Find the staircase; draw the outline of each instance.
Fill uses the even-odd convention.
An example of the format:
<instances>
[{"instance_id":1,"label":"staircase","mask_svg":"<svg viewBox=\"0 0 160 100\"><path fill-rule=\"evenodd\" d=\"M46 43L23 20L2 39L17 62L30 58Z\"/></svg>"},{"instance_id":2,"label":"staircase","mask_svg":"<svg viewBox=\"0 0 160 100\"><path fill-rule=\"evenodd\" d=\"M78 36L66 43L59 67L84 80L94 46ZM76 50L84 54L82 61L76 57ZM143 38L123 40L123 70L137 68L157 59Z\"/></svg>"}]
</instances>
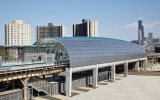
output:
<instances>
[{"instance_id":1,"label":"staircase","mask_svg":"<svg viewBox=\"0 0 160 100\"><path fill-rule=\"evenodd\" d=\"M38 92L42 92L50 96L51 96L51 84L45 80L42 79L38 77L31 77L28 81L28 86L29 86L38 91Z\"/></svg>"}]
</instances>

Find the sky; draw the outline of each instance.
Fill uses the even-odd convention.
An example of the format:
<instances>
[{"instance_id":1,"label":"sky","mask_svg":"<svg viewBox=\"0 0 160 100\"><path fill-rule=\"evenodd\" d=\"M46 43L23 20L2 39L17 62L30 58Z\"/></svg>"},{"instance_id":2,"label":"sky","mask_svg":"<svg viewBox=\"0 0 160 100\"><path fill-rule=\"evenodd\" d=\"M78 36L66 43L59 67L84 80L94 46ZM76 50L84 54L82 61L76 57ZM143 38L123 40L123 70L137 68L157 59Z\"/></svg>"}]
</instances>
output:
<instances>
[{"instance_id":1,"label":"sky","mask_svg":"<svg viewBox=\"0 0 160 100\"><path fill-rule=\"evenodd\" d=\"M82 23L82 19L86 18L87 19L94 20L98 21L98 35L99 37L103 37L114 38L129 41L138 39L138 20L140 16L142 16L142 20L144 27L144 31L145 37L147 37L149 32L153 32L154 37L160 37L160 0L0 0L0 45L4 45L5 43L5 32L4 25L8 23L10 23L14 20L23 20L23 22L31 25L31 39L32 45L36 40L36 26L47 26L50 22L54 24L52 25L58 26L62 25L66 26L67 30L66 37L72 37L72 25Z\"/></svg>"}]
</instances>

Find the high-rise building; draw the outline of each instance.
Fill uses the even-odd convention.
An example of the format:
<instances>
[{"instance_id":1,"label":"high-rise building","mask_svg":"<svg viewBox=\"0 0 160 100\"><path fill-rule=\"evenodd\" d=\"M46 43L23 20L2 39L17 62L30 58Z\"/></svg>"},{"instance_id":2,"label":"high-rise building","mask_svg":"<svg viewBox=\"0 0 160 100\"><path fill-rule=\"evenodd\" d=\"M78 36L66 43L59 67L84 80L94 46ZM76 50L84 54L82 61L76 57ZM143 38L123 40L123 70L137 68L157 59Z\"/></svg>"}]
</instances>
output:
<instances>
[{"instance_id":1,"label":"high-rise building","mask_svg":"<svg viewBox=\"0 0 160 100\"><path fill-rule=\"evenodd\" d=\"M11 23L5 24L5 45L30 45L31 43L31 25L29 24L22 23L24 22L21 20L13 20L13 22Z\"/></svg>"},{"instance_id":2,"label":"high-rise building","mask_svg":"<svg viewBox=\"0 0 160 100\"><path fill-rule=\"evenodd\" d=\"M138 32L138 44L141 45L142 45L142 41L143 43L142 38L142 31L140 29Z\"/></svg>"},{"instance_id":3,"label":"high-rise building","mask_svg":"<svg viewBox=\"0 0 160 100\"><path fill-rule=\"evenodd\" d=\"M98 35L98 22L96 21L92 21L85 19L83 19L81 24L74 24L73 27L73 35L74 37L78 36L83 37L97 37Z\"/></svg>"},{"instance_id":4,"label":"high-rise building","mask_svg":"<svg viewBox=\"0 0 160 100\"><path fill-rule=\"evenodd\" d=\"M143 46L144 36L144 26L142 24L142 20L140 20L142 19L138 20L138 33L139 35L139 30L141 30L142 36L142 44Z\"/></svg>"},{"instance_id":5,"label":"high-rise building","mask_svg":"<svg viewBox=\"0 0 160 100\"><path fill-rule=\"evenodd\" d=\"M148 39L151 43L153 39L153 34L154 33L150 32L148 34Z\"/></svg>"},{"instance_id":6,"label":"high-rise building","mask_svg":"<svg viewBox=\"0 0 160 100\"><path fill-rule=\"evenodd\" d=\"M43 39L41 38L54 37L65 37L66 35L66 27L64 26L55 26L51 23L48 23L48 26L37 26L36 29L36 40Z\"/></svg>"}]
</instances>

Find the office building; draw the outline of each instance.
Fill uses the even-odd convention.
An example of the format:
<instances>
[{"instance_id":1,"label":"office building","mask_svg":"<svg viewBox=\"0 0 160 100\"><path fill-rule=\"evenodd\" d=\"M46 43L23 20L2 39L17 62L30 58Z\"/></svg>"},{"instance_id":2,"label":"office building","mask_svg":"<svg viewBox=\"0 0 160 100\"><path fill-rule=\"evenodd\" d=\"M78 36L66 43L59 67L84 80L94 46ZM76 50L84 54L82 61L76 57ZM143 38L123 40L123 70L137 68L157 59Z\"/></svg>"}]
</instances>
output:
<instances>
[{"instance_id":1,"label":"office building","mask_svg":"<svg viewBox=\"0 0 160 100\"><path fill-rule=\"evenodd\" d=\"M92 21L85 19L83 19L81 24L74 24L73 27L73 37L77 37L75 36L80 37L97 37L98 35L98 22L96 21Z\"/></svg>"},{"instance_id":2,"label":"office building","mask_svg":"<svg viewBox=\"0 0 160 100\"><path fill-rule=\"evenodd\" d=\"M13 22L11 23L5 24L5 45L30 45L31 43L31 25L29 24L22 23L24 22L21 20L13 20Z\"/></svg>"},{"instance_id":3,"label":"office building","mask_svg":"<svg viewBox=\"0 0 160 100\"><path fill-rule=\"evenodd\" d=\"M37 26L36 29L36 40L43 39L41 38L54 37L65 37L66 35L66 27L64 26L55 26L51 23L48 23L48 26Z\"/></svg>"},{"instance_id":4,"label":"office building","mask_svg":"<svg viewBox=\"0 0 160 100\"><path fill-rule=\"evenodd\" d=\"M140 18L138 21L138 33L139 35L139 30L141 30L142 40L142 42L141 42L143 46L144 36L144 26L142 24L142 20Z\"/></svg>"},{"instance_id":5,"label":"office building","mask_svg":"<svg viewBox=\"0 0 160 100\"><path fill-rule=\"evenodd\" d=\"M153 34L154 33L150 32L148 34L148 39L151 43L153 39Z\"/></svg>"},{"instance_id":6,"label":"office building","mask_svg":"<svg viewBox=\"0 0 160 100\"><path fill-rule=\"evenodd\" d=\"M138 44L141 45L142 45L142 41L143 43L142 38L142 32L143 31L139 30L138 35Z\"/></svg>"}]
</instances>

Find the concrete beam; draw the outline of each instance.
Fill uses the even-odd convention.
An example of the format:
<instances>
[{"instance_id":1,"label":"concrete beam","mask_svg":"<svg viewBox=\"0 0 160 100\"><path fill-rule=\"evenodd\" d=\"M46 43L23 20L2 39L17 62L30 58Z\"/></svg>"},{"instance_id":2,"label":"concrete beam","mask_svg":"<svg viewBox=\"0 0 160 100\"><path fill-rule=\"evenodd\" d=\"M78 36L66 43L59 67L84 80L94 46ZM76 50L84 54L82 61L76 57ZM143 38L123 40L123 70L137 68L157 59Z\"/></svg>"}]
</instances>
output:
<instances>
[{"instance_id":1,"label":"concrete beam","mask_svg":"<svg viewBox=\"0 0 160 100\"><path fill-rule=\"evenodd\" d=\"M115 63L112 67L111 65L111 81L114 82L115 80Z\"/></svg>"},{"instance_id":2,"label":"concrete beam","mask_svg":"<svg viewBox=\"0 0 160 100\"><path fill-rule=\"evenodd\" d=\"M128 60L124 65L124 76L127 77L128 73Z\"/></svg>"},{"instance_id":3,"label":"concrete beam","mask_svg":"<svg viewBox=\"0 0 160 100\"><path fill-rule=\"evenodd\" d=\"M71 96L72 82L72 68L66 68L66 88L65 86L66 90L66 96L70 97Z\"/></svg>"},{"instance_id":4,"label":"concrete beam","mask_svg":"<svg viewBox=\"0 0 160 100\"><path fill-rule=\"evenodd\" d=\"M93 73L93 87L96 88L97 88L97 84L98 74L98 65L94 68Z\"/></svg>"},{"instance_id":5,"label":"concrete beam","mask_svg":"<svg viewBox=\"0 0 160 100\"><path fill-rule=\"evenodd\" d=\"M90 65L88 66L84 66L72 68L72 73L80 72L89 70L93 70L94 69L96 65ZM98 68L102 68L109 67L115 65L125 64L126 62L126 60L124 61L112 62L110 63L98 64ZM142 61L146 59L146 57L144 58L135 59L127 60L129 64L130 63L140 61Z\"/></svg>"}]
</instances>

